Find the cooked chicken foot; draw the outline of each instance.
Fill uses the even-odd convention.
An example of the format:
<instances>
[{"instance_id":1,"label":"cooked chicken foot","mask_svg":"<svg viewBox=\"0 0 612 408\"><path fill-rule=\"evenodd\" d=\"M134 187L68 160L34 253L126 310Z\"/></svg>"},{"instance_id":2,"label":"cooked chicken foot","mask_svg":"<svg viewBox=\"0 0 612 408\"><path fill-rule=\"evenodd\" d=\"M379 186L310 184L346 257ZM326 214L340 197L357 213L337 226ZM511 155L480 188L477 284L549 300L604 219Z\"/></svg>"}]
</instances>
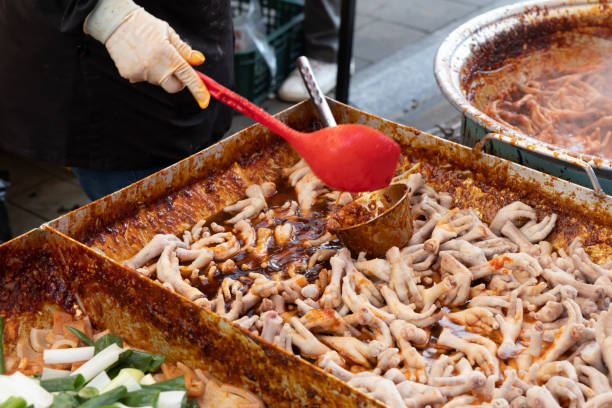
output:
<instances>
[{"instance_id":1,"label":"cooked chicken foot","mask_svg":"<svg viewBox=\"0 0 612 408\"><path fill-rule=\"evenodd\" d=\"M166 285L170 285L170 288L192 301L203 297L203 294L196 288L183 281L179 268L179 261L174 252L175 248L174 243L165 247L157 263L157 278Z\"/></svg>"},{"instance_id":2,"label":"cooked chicken foot","mask_svg":"<svg viewBox=\"0 0 612 408\"><path fill-rule=\"evenodd\" d=\"M183 248L187 249L189 247L184 242L174 235L170 234L156 234L154 238L141 249L138 253L128 260L123 261L123 264L128 267L136 269L140 268L150 261L161 255L165 248L173 244L177 248Z\"/></svg>"}]
</instances>

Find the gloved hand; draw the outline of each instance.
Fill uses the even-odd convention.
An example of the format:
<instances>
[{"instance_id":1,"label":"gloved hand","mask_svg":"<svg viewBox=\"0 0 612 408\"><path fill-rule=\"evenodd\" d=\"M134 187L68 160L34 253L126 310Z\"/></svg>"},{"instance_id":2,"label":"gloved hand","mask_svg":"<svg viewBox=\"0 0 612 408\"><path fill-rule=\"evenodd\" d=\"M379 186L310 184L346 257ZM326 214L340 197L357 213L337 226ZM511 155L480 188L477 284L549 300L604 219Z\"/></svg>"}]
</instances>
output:
<instances>
[{"instance_id":1,"label":"gloved hand","mask_svg":"<svg viewBox=\"0 0 612 408\"><path fill-rule=\"evenodd\" d=\"M160 86L170 93L180 92L186 85L202 109L208 106L210 99L209 91L191 66L203 64L205 58L201 52L192 50L167 23L153 16L130 0L100 0L94 9L85 20L84 31L104 44L119 71L120 75L133 83L144 81Z\"/></svg>"}]
</instances>

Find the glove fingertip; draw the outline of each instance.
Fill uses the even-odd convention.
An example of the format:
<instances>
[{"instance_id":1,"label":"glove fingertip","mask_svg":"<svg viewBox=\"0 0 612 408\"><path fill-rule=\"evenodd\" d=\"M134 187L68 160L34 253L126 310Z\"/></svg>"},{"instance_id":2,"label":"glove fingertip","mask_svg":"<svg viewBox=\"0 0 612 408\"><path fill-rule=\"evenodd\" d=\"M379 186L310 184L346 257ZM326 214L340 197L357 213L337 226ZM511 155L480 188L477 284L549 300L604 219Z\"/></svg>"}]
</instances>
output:
<instances>
[{"instance_id":1,"label":"glove fingertip","mask_svg":"<svg viewBox=\"0 0 612 408\"><path fill-rule=\"evenodd\" d=\"M205 57L200 51L194 50L193 50L190 55L189 62L192 65L200 65L204 63L205 61Z\"/></svg>"},{"instance_id":2,"label":"glove fingertip","mask_svg":"<svg viewBox=\"0 0 612 408\"><path fill-rule=\"evenodd\" d=\"M207 92L206 95L203 97L202 98L199 94L197 100L197 101L201 109L205 109L209 106L210 100L210 96Z\"/></svg>"},{"instance_id":3,"label":"glove fingertip","mask_svg":"<svg viewBox=\"0 0 612 408\"><path fill-rule=\"evenodd\" d=\"M201 108L204 109L208 107L210 100L210 94L205 84L198 76L196 72L184 59L182 63L177 69L174 74L181 82L187 86Z\"/></svg>"}]
</instances>

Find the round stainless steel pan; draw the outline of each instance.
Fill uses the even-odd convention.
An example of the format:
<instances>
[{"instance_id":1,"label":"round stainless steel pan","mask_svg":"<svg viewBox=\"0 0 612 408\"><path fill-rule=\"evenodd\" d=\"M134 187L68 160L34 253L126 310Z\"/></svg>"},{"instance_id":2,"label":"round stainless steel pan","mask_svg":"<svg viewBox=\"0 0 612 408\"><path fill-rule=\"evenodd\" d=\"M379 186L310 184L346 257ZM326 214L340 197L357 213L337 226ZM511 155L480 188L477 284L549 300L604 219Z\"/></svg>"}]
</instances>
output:
<instances>
[{"instance_id":1,"label":"round stainless steel pan","mask_svg":"<svg viewBox=\"0 0 612 408\"><path fill-rule=\"evenodd\" d=\"M489 152L536 169L612 195L612 161L588 155L577 155L531 137L497 122L482 111L497 95L515 82L538 78L554 62L569 66L587 65L594 57L611 59L612 55L612 41L601 41L604 32L612 33L612 5L596 0L541 0L523 2L493 10L468 21L449 35L439 48L435 61L435 77L442 91L449 101L464 114L463 135L465 144L474 146L481 140L480 146L491 140L487 147Z\"/></svg>"}]
</instances>

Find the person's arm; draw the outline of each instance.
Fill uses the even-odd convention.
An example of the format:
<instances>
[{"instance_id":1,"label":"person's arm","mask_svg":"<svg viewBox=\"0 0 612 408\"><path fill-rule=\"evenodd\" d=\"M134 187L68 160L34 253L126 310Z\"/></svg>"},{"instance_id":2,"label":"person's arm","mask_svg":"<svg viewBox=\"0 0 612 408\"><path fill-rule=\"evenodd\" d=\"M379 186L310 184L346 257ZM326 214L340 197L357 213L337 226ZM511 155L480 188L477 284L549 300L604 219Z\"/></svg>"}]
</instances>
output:
<instances>
[{"instance_id":1,"label":"person's arm","mask_svg":"<svg viewBox=\"0 0 612 408\"><path fill-rule=\"evenodd\" d=\"M168 23L155 17L131 0L77 0L72 11L75 18L93 2L94 6L88 13L83 24L84 31L105 45L121 76L133 82L145 81L160 86L170 93L175 93L187 87L203 110L208 106L210 98L207 88L199 78L191 65L201 65L205 59L202 53L193 49L181 39Z\"/></svg>"},{"instance_id":2,"label":"person's arm","mask_svg":"<svg viewBox=\"0 0 612 408\"><path fill-rule=\"evenodd\" d=\"M98 0L60 0L53 6L56 13L59 12L59 27L61 32L71 32L78 28L82 27L83 22L87 16L94 8L98 2ZM48 7L45 3L49 0L39 0L39 7Z\"/></svg>"}]
</instances>

